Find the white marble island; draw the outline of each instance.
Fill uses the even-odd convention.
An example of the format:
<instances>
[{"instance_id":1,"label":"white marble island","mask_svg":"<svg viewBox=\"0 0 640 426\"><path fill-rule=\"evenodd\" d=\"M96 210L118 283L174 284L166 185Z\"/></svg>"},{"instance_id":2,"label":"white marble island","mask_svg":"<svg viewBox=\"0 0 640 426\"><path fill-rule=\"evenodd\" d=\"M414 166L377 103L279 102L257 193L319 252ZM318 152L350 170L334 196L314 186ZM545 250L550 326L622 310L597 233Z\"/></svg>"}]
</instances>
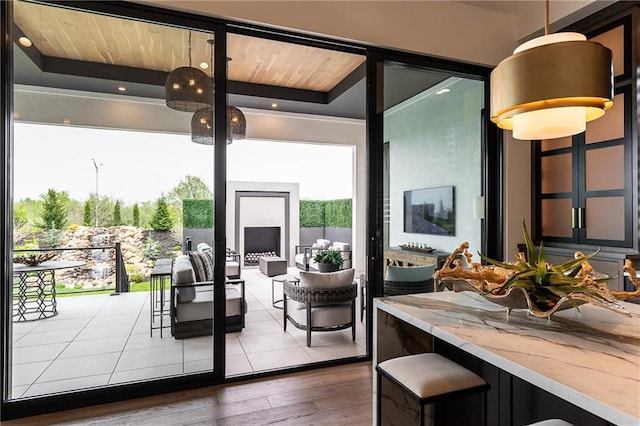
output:
<instances>
[{"instance_id":1,"label":"white marble island","mask_svg":"<svg viewBox=\"0 0 640 426\"><path fill-rule=\"evenodd\" d=\"M508 317L504 308L486 301L481 296L471 293L440 292L436 293L389 297L375 300L374 331L374 363L405 354L434 350L435 342L442 341L510 375L547 392L607 422L619 425L640 425L640 305L625 304L632 317L628 317L595 306L583 305L579 311L572 309L556 313L550 321L529 316L523 311L513 311ZM504 419L513 415L495 414L493 424L509 424ZM498 379L491 387L503 386L505 379Z\"/></svg>"}]
</instances>

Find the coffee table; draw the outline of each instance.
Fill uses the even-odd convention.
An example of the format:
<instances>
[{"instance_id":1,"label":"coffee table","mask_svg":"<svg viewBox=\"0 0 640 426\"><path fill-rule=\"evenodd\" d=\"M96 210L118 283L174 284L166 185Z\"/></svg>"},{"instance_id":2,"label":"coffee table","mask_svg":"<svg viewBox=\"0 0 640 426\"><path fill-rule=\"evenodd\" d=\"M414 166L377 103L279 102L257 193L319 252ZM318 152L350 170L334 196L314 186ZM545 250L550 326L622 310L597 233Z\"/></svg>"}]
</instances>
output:
<instances>
[{"instance_id":1,"label":"coffee table","mask_svg":"<svg viewBox=\"0 0 640 426\"><path fill-rule=\"evenodd\" d=\"M293 275L288 274L285 274L272 277L272 284L271 282L272 290L272 307L279 309L283 309L283 306L275 305L278 303L283 302L283 299L275 300L275 290L274 292L275 283L278 282L282 283L286 280L287 281L295 283L299 283L300 278Z\"/></svg>"}]
</instances>

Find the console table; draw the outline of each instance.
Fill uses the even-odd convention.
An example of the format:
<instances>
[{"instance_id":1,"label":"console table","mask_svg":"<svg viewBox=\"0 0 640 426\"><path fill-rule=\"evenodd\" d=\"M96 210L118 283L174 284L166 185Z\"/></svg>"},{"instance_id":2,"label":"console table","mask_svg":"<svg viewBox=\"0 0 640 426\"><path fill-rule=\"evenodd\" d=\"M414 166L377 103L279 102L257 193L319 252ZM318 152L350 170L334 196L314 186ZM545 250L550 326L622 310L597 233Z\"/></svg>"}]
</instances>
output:
<instances>
[{"instance_id":1,"label":"console table","mask_svg":"<svg viewBox=\"0 0 640 426\"><path fill-rule=\"evenodd\" d=\"M522 310L514 310L507 316L504 307L492 304L473 292L444 292L397 296L374 299L374 365L384 360L414 353L438 352L481 375L492 385L488 395L488 425L527 424L547 418L562 418L574 424L605 425L609 422L618 425L640 425L640 305L623 303L632 316L628 317L591 305L582 305L579 310L569 309L556 313L551 320L532 317ZM392 413L395 424L411 424L415 418L415 404L406 401L402 394L383 388L383 413ZM454 418L467 415L477 419L481 407L466 399L451 406L437 406L436 411L448 417L442 424L472 424L474 420ZM374 417L376 412L376 377L374 373Z\"/></svg>"},{"instance_id":2,"label":"console table","mask_svg":"<svg viewBox=\"0 0 640 426\"><path fill-rule=\"evenodd\" d=\"M436 270L442 267L450 253L436 250L432 252L428 253L404 249L397 247L389 247L384 249L384 255L383 278L386 274L386 267L391 265L396 266L422 266L436 264Z\"/></svg>"}]
</instances>

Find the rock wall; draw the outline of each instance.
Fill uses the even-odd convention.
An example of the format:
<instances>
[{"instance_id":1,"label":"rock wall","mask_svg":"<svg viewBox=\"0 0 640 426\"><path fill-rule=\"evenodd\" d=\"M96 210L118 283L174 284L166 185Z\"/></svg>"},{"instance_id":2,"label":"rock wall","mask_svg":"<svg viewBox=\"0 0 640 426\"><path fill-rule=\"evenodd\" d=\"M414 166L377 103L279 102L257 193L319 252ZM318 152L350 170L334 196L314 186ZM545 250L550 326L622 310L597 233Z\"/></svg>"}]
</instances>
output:
<instances>
[{"instance_id":1,"label":"rock wall","mask_svg":"<svg viewBox=\"0 0 640 426\"><path fill-rule=\"evenodd\" d=\"M84 261L87 265L73 269L68 269L56 271L56 283L71 287L80 287L88 289L107 288L115 288L115 249L100 249L99 247L113 247L116 243L120 243L124 263L130 273L134 272L148 277L153 266L153 261L145 256L143 246L149 237L158 242L158 257L174 257L176 252L171 251L178 245L170 232L164 233L146 231L141 228L130 226L103 227L99 228L81 226L76 229L62 231L60 247L66 250L57 251L57 255L54 260Z\"/></svg>"}]
</instances>

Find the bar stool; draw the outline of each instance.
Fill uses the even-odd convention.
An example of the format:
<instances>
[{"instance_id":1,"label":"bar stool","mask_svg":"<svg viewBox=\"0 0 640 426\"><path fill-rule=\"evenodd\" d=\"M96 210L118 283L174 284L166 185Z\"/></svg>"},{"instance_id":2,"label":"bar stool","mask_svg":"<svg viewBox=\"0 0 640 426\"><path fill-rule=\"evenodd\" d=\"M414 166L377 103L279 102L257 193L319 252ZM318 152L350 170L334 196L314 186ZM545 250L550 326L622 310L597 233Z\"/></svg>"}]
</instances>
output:
<instances>
[{"instance_id":1,"label":"bar stool","mask_svg":"<svg viewBox=\"0 0 640 426\"><path fill-rule=\"evenodd\" d=\"M549 420L545 420L530 424L527 426L574 426L574 425L563 420L559 419L547 419Z\"/></svg>"},{"instance_id":2,"label":"bar stool","mask_svg":"<svg viewBox=\"0 0 640 426\"><path fill-rule=\"evenodd\" d=\"M483 420L482 424L486 424L486 412L488 383L479 376L463 367L436 353L424 353L413 355L405 356L384 361L376 366L377 378L377 424L381 424L381 376L398 385L415 399L419 405L420 425L424 425L425 405L433 403L448 398L479 392L483 392Z\"/></svg>"}]
</instances>

